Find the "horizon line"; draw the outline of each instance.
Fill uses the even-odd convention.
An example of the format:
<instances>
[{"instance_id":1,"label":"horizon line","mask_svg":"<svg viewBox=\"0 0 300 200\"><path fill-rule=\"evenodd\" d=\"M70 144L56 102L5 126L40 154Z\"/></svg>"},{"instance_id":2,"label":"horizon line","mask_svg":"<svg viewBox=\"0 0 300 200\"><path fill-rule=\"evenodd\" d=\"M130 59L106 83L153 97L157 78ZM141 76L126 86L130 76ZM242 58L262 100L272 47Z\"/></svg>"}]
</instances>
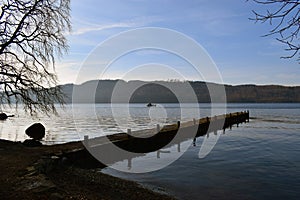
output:
<instances>
[{"instance_id":1,"label":"horizon line","mask_svg":"<svg viewBox=\"0 0 300 200\"><path fill-rule=\"evenodd\" d=\"M197 80L184 80L176 79L158 80L143 80L133 79L129 80L119 79L90 79L92 80L87 80L80 83L66 83L58 84L57 86L69 85L70 84L76 85L80 85L84 84L88 82L95 81L123 81L128 83L129 82L139 81L144 82L166 82L173 83L196 82L201 82L211 84L217 84L227 86L268 86L273 86L292 87L300 87L300 83L299 85L287 85L276 83L267 83L263 84L259 83L241 83L237 84L223 83L218 83L209 81Z\"/></svg>"}]
</instances>

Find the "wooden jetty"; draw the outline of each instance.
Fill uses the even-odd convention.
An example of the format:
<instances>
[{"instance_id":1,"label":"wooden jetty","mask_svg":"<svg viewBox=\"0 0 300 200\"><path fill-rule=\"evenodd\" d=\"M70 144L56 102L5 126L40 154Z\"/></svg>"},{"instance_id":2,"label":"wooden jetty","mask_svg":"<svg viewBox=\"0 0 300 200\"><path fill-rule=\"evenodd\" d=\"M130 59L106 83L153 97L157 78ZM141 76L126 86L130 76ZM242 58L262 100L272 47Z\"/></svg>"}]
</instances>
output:
<instances>
[{"instance_id":1,"label":"wooden jetty","mask_svg":"<svg viewBox=\"0 0 300 200\"><path fill-rule=\"evenodd\" d=\"M175 124L166 125L161 128L158 124L155 128L137 131L132 131L128 128L127 133L121 133L89 139L86 135L83 142L85 147L81 146L82 147L64 153L64 156L73 164L86 168L93 168L101 166L102 164L90 154L96 154L101 157L101 161L107 164L111 164L121 160L128 159L129 162L132 158L132 152L136 153L134 157L142 156L150 152L154 152L174 145L178 145L178 149L180 152L180 143L192 139L196 140L197 137L203 136L212 132L216 133L219 130L223 130L225 133L225 129L230 128L235 125L240 125L238 124L249 122L249 111L242 112L238 112L192 120L187 122L182 123L179 121ZM110 155L118 155L118 161L117 159ZM118 149L124 150L120 152Z\"/></svg>"}]
</instances>

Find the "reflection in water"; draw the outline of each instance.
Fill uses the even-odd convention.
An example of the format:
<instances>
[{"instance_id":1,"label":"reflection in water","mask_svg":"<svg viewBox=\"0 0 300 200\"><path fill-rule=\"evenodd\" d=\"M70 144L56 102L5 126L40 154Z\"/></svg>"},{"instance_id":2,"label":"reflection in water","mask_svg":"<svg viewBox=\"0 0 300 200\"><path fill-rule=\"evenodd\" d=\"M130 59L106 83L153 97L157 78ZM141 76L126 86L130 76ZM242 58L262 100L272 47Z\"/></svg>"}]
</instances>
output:
<instances>
[{"instance_id":1,"label":"reflection in water","mask_svg":"<svg viewBox=\"0 0 300 200\"><path fill-rule=\"evenodd\" d=\"M193 146L196 146L196 136L193 140Z\"/></svg>"},{"instance_id":2,"label":"reflection in water","mask_svg":"<svg viewBox=\"0 0 300 200\"><path fill-rule=\"evenodd\" d=\"M132 166L132 158L128 158L128 170L131 170Z\"/></svg>"},{"instance_id":3,"label":"reflection in water","mask_svg":"<svg viewBox=\"0 0 300 200\"><path fill-rule=\"evenodd\" d=\"M180 143L178 143L177 146L177 151L180 152L181 152L180 145Z\"/></svg>"},{"instance_id":4,"label":"reflection in water","mask_svg":"<svg viewBox=\"0 0 300 200\"><path fill-rule=\"evenodd\" d=\"M127 172L140 173L141 169L142 169L143 173L148 170L153 171L150 169L159 168L160 164L171 160L180 156L177 155L181 155L180 148L178 147L182 147L183 149L187 149L191 144L191 140L188 140L183 142L179 144L177 144L167 148L161 149L160 150L148 153L142 153L138 154L137 153L135 157L128 157L123 160L118 161L110 165L111 168L118 169L122 169L122 171Z\"/></svg>"},{"instance_id":5,"label":"reflection in water","mask_svg":"<svg viewBox=\"0 0 300 200\"><path fill-rule=\"evenodd\" d=\"M163 153L171 153L171 151L162 150L158 150L157 153L157 158L160 158L160 154Z\"/></svg>"},{"instance_id":6,"label":"reflection in water","mask_svg":"<svg viewBox=\"0 0 300 200\"><path fill-rule=\"evenodd\" d=\"M191 146L180 159L163 169L151 173L137 174L119 172L110 168L103 169L102 172L116 176L136 181L151 188L161 188L171 194L180 199L223 199L270 199L274 200L289 199L299 199L300 193L300 153L299 149L300 137L300 104L278 104L278 110L276 105L272 104L272 109L270 104L260 105L261 104L231 105L230 112L234 112L235 107L243 108L248 105L252 118L250 123L244 124L240 127L227 130L226 134L222 134L217 144L211 153L203 159L199 159L198 154L199 148L206 137L199 137L195 142L195 146ZM145 156L140 158L133 158L131 172L137 163L147 162L151 157L151 152ZM170 154L160 154L160 158L155 157L157 161L164 159ZM176 154L176 145L172 148L168 149L163 149ZM209 138L215 137L215 133L210 133ZM280 118L280 121L272 120L267 120ZM283 109L285 105L287 108ZM138 160L141 162L134 162Z\"/></svg>"},{"instance_id":7,"label":"reflection in water","mask_svg":"<svg viewBox=\"0 0 300 200\"><path fill-rule=\"evenodd\" d=\"M127 172L139 173L139 169L145 169L150 166L153 165L159 165L159 163L163 163L168 160L172 160L172 159L177 157L180 154L185 152L181 152L181 146L185 150L189 148L192 144L196 149L200 150L200 148L201 144L196 145L196 140L192 139L189 139L176 144L172 145L174 146L164 148L153 152L136 154L136 156L134 157L129 157L123 160L115 161L116 162L110 165L109 166L114 169L127 169ZM217 139L218 135L211 135L211 140ZM203 137L200 137L199 141L203 141ZM123 168L122 166L127 166L127 168Z\"/></svg>"}]
</instances>

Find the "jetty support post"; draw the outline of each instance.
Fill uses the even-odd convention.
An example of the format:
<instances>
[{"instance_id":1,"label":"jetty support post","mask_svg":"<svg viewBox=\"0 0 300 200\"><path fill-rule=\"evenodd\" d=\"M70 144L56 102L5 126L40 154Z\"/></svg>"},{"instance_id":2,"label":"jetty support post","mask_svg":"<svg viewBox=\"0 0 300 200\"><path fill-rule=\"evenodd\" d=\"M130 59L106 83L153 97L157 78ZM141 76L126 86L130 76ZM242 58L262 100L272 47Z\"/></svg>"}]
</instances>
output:
<instances>
[{"instance_id":1,"label":"jetty support post","mask_svg":"<svg viewBox=\"0 0 300 200\"><path fill-rule=\"evenodd\" d=\"M132 133L130 128L126 130L128 131L127 132L128 136L132 134L130 133Z\"/></svg>"},{"instance_id":2,"label":"jetty support post","mask_svg":"<svg viewBox=\"0 0 300 200\"><path fill-rule=\"evenodd\" d=\"M157 134L160 130L160 125L158 124L157 123L156 128Z\"/></svg>"},{"instance_id":3,"label":"jetty support post","mask_svg":"<svg viewBox=\"0 0 300 200\"><path fill-rule=\"evenodd\" d=\"M177 127L179 130L180 126L180 121L177 121Z\"/></svg>"},{"instance_id":4,"label":"jetty support post","mask_svg":"<svg viewBox=\"0 0 300 200\"><path fill-rule=\"evenodd\" d=\"M230 112L229 117L229 125L231 131L232 129L232 114Z\"/></svg>"},{"instance_id":5,"label":"jetty support post","mask_svg":"<svg viewBox=\"0 0 300 200\"><path fill-rule=\"evenodd\" d=\"M247 122L249 122L249 117L250 119L249 114L249 110L247 110L246 113Z\"/></svg>"},{"instance_id":6,"label":"jetty support post","mask_svg":"<svg viewBox=\"0 0 300 200\"><path fill-rule=\"evenodd\" d=\"M88 135L84 135L84 142L83 140L84 145L88 147L89 145L89 136Z\"/></svg>"}]
</instances>

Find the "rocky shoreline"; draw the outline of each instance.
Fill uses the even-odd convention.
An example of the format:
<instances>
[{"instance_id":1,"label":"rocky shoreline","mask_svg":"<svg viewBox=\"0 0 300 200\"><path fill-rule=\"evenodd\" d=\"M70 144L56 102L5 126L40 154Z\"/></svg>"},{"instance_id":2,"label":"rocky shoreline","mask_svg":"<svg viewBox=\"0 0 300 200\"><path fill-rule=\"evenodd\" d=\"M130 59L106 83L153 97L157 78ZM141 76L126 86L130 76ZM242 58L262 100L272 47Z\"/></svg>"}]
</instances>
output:
<instances>
[{"instance_id":1,"label":"rocky shoreline","mask_svg":"<svg viewBox=\"0 0 300 200\"><path fill-rule=\"evenodd\" d=\"M0 140L0 196L6 199L165 199L176 199L170 196L154 192L132 181L125 180L107 175L99 172L99 169L82 169L68 164L62 157L58 156L69 150L82 147L81 142L69 143L60 145L32 147L27 147L19 142L13 142L4 140Z\"/></svg>"}]
</instances>

